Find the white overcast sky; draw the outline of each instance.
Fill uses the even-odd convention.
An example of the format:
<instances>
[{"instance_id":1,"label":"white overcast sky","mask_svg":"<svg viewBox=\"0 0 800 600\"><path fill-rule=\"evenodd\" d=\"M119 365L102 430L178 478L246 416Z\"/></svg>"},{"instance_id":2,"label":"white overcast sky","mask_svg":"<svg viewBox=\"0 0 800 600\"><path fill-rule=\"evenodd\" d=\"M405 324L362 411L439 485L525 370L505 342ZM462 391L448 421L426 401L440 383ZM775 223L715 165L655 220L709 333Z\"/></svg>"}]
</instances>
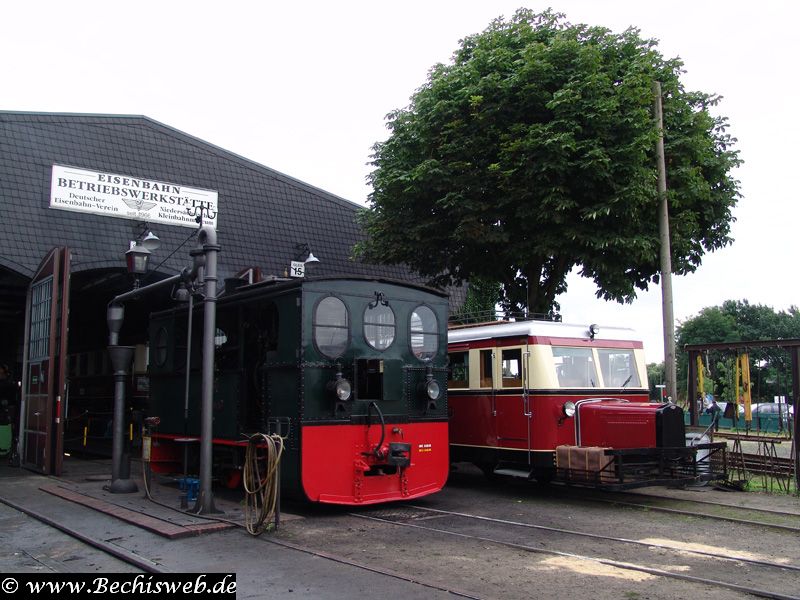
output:
<instances>
[{"instance_id":1,"label":"white overcast sky","mask_svg":"<svg viewBox=\"0 0 800 600\"><path fill-rule=\"evenodd\" d=\"M793 154L800 132L797 120L800 3L794 1L674 0L670 2L575 0L545 2L449 0L271 2L142 0L136 1L5 2L0 21L0 110L132 114L147 116L355 202L364 204L369 190L365 182L372 143L386 138L385 114L406 104L433 64L448 61L463 36L482 31L494 17L511 15L521 5L538 11L550 7L565 13L570 21L603 25L617 32L634 25L644 36L658 38L661 54L685 60L685 87L723 95L719 113L727 116L745 164L735 172L744 195L735 211L734 245L708 256L696 274L674 279L674 313L679 322L727 299L745 299L781 310L800 303L798 276L794 272L798 241L797 157ZM566 321L632 326L642 332L649 361L663 360L660 289L656 287L628 306L594 300L595 284L573 277L567 293L559 298Z\"/></svg>"}]
</instances>

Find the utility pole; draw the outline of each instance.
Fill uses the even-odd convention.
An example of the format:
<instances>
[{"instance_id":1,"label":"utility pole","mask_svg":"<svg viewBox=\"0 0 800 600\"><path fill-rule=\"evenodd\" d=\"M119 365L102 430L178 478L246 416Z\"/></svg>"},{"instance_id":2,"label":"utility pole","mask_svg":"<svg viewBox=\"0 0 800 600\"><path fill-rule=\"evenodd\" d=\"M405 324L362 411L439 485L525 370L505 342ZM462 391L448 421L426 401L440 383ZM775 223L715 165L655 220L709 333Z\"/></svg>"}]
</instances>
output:
<instances>
[{"instance_id":1,"label":"utility pole","mask_svg":"<svg viewBox=\"0 0 800 600\"><path fill-rule=\"evenodd\" d=\"M665 382L668 397L677 403L676 384L676 361L673 304L671 273L671 252L667 195L663 133L662 99L660 82L656 81L653 83L654 103L654 113L658 136L656 148L658 176L659 216L660 260L662 303L662 310L664 345ZM689 403L693 402L694 398L689 398Z\"/></svg>"}]
</instances>

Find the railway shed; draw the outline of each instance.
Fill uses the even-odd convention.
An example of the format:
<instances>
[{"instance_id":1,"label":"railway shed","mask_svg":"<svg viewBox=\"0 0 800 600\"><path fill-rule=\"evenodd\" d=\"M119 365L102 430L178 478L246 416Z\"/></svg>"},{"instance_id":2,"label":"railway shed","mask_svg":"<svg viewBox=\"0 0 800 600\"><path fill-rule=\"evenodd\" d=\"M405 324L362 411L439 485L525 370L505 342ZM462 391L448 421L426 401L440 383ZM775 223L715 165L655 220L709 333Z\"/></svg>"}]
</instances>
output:
<instances>
[{"instance_id":1,"label":"railway shed","mask_svg":"<svg viewBox=\"0 0 800 600\"><path fill-rule=\"evenodd\" d=\"M43 473L59 473L64 449L108 449L112 389L111 370L107 353L106 304L138 283L144 286L177 274L191 262L198 217L216 228L220 246L218 274L222 289L226 280L292 276L292 267L300 265L313 253L315 273L324 276L375 276L419 283L419 276L402 267L368 265L351 259L352 246L363 237L356 220L359 205L144 116L0 111L0 202L4 213L0 228L3 244L0 260L0 362L8 366L18 390L19 452L24 466ZM128 393L134 408L149 395L147 327L149 313L173 306L172 291L168 286L129 304L119 343L137 347ZM134 281L125 264L143 249L150 251L150 270ZM161 247L152 251L153 233Z\"/></svg>"}]
</instances>

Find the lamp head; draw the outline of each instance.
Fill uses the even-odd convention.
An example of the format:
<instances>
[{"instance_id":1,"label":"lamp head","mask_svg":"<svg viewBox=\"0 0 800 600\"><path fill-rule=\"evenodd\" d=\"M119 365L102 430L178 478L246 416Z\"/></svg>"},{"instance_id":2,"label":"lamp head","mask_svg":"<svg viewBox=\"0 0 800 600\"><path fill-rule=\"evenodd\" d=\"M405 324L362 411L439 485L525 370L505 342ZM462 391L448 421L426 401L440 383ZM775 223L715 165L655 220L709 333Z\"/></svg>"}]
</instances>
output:
<instances>
[{"instance_id":1,"label":"lamp head","mask_svg":"<svg viewBox=\"0 0 800 600\"><path fill-rule=\"evenodd\" d=\"M148 250L152 252L158 250L161 245L161 241L152 231L148 231L142 240L141 245Z\"/></svg>"},{"instance_id":2,"label":"lamp head","mask_svg":"<svg viewBox=\"0 0 800 600\"><path fill-rule=\"evenodd\" d=\"M128 272L133 274L140 275L146 273L151 252L143 245L135 241L131 246L129 250L125 253L126 257Z\"/></svg>"}]
</instances>

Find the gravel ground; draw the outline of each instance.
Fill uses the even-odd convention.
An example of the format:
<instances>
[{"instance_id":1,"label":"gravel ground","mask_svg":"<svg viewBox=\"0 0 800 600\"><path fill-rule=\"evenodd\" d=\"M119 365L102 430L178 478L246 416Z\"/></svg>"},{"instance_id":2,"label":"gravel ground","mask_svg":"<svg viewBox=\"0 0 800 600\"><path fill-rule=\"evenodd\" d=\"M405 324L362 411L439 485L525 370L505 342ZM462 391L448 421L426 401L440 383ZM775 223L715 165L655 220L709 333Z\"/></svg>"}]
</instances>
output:
<instances>
[{"instance_id":1,"label":"gravel ground","mask_svg":"<svg viewBox=\"0 0 800 600\"><path fill-rule=\"evenodd\" d=\"M561 533L492 524L394 506L356 511L318 507L306 512L305 519L287 523L276 537L363 563L415 575L444 587L452 586L480 598L557 598L634 599L725 598L750 597L738 591L663 577L588 560L586 556L638 564L692 577L716 578L721 575L740 584L792 596L800 591L800 573L774 569L764 572L751 566L685 552L679 553L653 548L645 544L668 544L672 547L798 565L800 540L796 534L711 520L569 499L569 495L511 481L487 482L474 467L459 464L443 492L412 503L418 507L486 515L508 520L642 541L645 545L623 545ZM800 526L800 502L798 498L713 491L688 491L651 488L647 494L681 495L735 504L740 497L742 503L797 511L796 526ZM418 525L515 543L558 554L533 552L489 542L372 520L369 516L379 516Z\"/></svg>"},{"instance_id":2,"label":"gravel ground","mask_svg":"<svg viewBox=\"0 0 800 600\"><path fill-rule=\"evenodd\" d=\"M10 469L0 481L0 494L84 529L84 533L108 541L177 572L237 572L240 598L342 599L375 595L425 600L461 595L483 599L560 598L625 599L742 598L751 596L739 591L622 568L619 563L634 563L684 576L723 579L792 597L800 596L800 572L720 560L721 554L800 566L800 536L791 532L585 500L578 491L503 479L489 481L472 465L459 464L442 492L410 503L353 508L283 504L287 514L277 532L254 538L239 530L169 541L38 490L51 480ZM116 571L120 566L6 507L0 506L0 572ZM726 492L706 486L681 490L650 488L636 490L637 495L671 498L701 509L693 500L792 512L786 522L800 528L800 498L782 495ZM95 471L108 472L107 463L81 463L70 483L91 488ZM541 526L536 528L486 522L439 513L435 510L482 515ZM642 544L634 545L576 536L544 527L638 540ZM152 511L140 493L119 500ZM653 544L667 544L681 552L654 548ZM607 559L605 564L588 557Z\"/></svg>"}]
</instances>

